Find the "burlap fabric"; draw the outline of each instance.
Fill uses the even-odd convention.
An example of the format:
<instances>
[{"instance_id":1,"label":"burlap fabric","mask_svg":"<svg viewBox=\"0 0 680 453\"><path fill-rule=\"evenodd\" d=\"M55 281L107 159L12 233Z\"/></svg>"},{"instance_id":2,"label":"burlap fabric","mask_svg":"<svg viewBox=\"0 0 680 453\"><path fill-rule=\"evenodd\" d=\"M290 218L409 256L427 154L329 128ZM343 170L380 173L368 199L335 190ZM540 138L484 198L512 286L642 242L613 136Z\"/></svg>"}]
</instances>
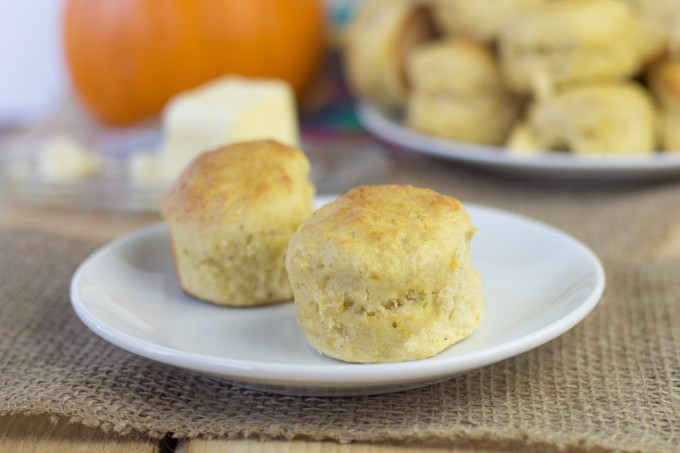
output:
<instances>
[{"instance_id":1,"label":"burlap fabric","mask_svg":"<svg viewBox=\"0 0 680 453\"><path fill-rule=\"evenodd\" d=\"M532 446L540 451L563 450L679 451L680 447L680 257L660 250L673 228L680 228L680 184L671 182L602 186L535 181L484 175L437 162L410 159L390 173L389 182L408 182L457 195L464 200L484 203L527 214L563 228L592 247L606 266L608 285L600 305L580 324L561 337L527 353L429 387L385 395L333 398L282 396L235 388L224 382L150 361L118 349L93 334L74 316L69 303L69 281L76 266L97 244L21 231L0 231L0 414L50 413L122 433L138 432L154 436L172 433L176 436L328 439L342 442L361 441L428 442L453 445L507 448Z\"/></svg>"}]
</instances>

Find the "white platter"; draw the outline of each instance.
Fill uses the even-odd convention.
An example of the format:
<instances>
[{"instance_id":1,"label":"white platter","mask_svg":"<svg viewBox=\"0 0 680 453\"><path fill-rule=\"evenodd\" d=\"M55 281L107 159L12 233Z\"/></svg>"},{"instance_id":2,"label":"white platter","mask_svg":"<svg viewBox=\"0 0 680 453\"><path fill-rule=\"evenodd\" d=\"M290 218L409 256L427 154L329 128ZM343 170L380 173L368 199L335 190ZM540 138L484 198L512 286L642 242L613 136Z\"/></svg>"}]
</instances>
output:
<instances>
[{"instance_id":1,"label":"white platter","mask_svg":"<svg viewBox=\"0 0 680 453\"><path fill-rule=\"evenodd\" d=\"M369 132L386 141L420 153L427 154L505 172L527 175L595 180L625 180L667 178L680 175L680 151L654 153L647 156L616 155L590 156L556 152L548 152L535 155L523 155L511 154L505 148L480 145L439 138L417 132L404 126L398 118L388 115L368 102L358 102L357 107L357 114L361 123Z\"/></svg>"},{"instance_id":2,"label":"white platter","mask_svg":"<svg viewBox=\"0 0 680 453\"><path fill-rule=\"evenodd\" d=\"M179 289L171 258L166 227L161 224L138 231L102 247L84 261L74 275L71 285L72 306L80 319L95 333L123 349L157 361L229 380L236 385L277 393L315 395L350 395L383 393L413 388L448 379L455 375L500 361L539 346L562 334L580 322L598 303L605 285L604 271L598 259L587 247L561 231L536 221L504 211L467 203L467 208L478 231L473 241L473 262L482 273L487 312L477 331L467 339L432 358L417 361L381 364L348 364L322 356L310 347L295 320L293 302L258 308L225 308L198 301L188 296ZM318 204L329 202L330 198L319 198Z\"/></svg>"}]
</instances>

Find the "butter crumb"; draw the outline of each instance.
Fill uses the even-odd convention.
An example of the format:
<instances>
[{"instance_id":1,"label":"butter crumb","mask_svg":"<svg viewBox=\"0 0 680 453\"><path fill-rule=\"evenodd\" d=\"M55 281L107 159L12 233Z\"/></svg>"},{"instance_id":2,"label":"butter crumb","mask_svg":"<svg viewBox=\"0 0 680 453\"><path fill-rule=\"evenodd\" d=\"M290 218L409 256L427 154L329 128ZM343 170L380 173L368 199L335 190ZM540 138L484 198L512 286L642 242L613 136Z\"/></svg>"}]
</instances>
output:
<instances>
[{"instance_id":1,"label":"butter crumb","mask_svg":"<svg viewBox=\"0 0 680 453\"><path fill-rule=\"evenodd\" d=\"M36 174L41 177L47 180L75 180L84 179L96 173L101 168L101 163L96 154L71 138L65 135L58 135L49 138L45 141L37 154L36 169Z\"/></svg>"}]
</instances>

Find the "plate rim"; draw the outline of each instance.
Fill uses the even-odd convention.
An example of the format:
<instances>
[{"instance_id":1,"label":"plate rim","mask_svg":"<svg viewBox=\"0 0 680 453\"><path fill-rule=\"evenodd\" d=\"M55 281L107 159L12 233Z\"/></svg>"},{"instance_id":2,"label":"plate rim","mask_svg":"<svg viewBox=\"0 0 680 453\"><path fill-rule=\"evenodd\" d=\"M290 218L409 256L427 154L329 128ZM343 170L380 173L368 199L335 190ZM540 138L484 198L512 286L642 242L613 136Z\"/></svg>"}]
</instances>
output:
<instances>
[{"instance_id":1,"label":"plate rim","mask_svg":"<svg viewBox=\"0 0 680 453\"><path fill-rule=\"evenodd\" d=\"M365 100L359 100L354 104L359 121L369 132L390 143L418 152L457 161L519 172L537 174L543 171L564 176L608 176L612 177L651 176L666 176L680 173L680 151L656 152L649 156L629 155L610 155L596 156L547 152L536 155L517 155L509 156L506 149L502 147L462 142L429 135L407 128L383 112L375 105Z\"/></svg>"},{"instance_id":2,"label":"plate rim","mask_svg":"<svg viewBox=\"0 0 680 453\"><path fill-rule=\"evenodd\" d=\"M563 334L579 323L594 309L601 299L606 283L606 277L603 265L595 253L583 243L567 233L553 226L526 216L501 209L473 203L464 203L467 209L473 211L484 211L496 215L507 215L542 228L566 241L591 263L595 279L595 284L591 293L565 316L538 329L514 339L458 355L453 358L438 355L427 359L411 361L386 363L356 364L338 361L332 364L292 364L237 360L180 350L145 340L123 332L109 325L88 310L76 287L93 261L129 243L159 234L167 234L167 226L161 222L133 231L98 248L83 260L74 273L70 285L71 304L76 314L89 329L107 341L129 352L162 363L232 380L245 386L249 383L266 382L268 390L280 386L317 389L329 388L384 387L412 382L429 381L446 378L509 358L538 347Z\"/></svg>"}]
</instances>

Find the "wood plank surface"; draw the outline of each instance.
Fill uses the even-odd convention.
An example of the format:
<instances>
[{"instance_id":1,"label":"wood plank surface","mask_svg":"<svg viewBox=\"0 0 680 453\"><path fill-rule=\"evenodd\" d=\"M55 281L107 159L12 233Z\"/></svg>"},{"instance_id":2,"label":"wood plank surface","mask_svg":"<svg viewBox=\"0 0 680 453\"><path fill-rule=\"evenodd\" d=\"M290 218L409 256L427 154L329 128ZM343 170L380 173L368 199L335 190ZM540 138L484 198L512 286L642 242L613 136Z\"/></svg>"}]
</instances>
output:
<instances>
[{"instance_id":1,"label":"wood plank surface","mask_svg":"<svg viewBox=\"0 0 680 453\"><path fill-rule=\"evenodd\" d=\"M188 453L220 453L224 452L235 453L420 453L424 452L433 453L490 453L497 452L500 450L476 450L464 448L437 446L417 446L390 444L339 444L327 442L305 441L280 441L262 442L255 440L189 440L182 449ZM531 449L522 451L530 453L535 450ZM503 452L508 452L513 450L502 449Z\"/></svg>"},{"instance_id":2,"label":"wood plank surface","mask_svg":"<svg viewBox=\"0 0 680 453\"><path fill-rule=\"evenodd\" d=\"M46 415L24 416L0 416L0 452L15 453L43 452L86 453L149 453L161 451L161 441L134 436L120 436L114 433L106 433L97 428L84 426L78 423L70 423L64 418Z\"/></svg>"},{"instance_id":3,"label":"wood plank surface","mask_svg":"<svg viewBox=\"0 0 680 453\"><path fill-rule=\"evenodd\" d=\"M104 242L120 236L140 228L161 221L160 215L151 213L122 213L103 211L74 209L70 210L47 206L0 203L0 227L30 230L76 238L85 239L100 242Z\"/></svg>"}]
</instances>

